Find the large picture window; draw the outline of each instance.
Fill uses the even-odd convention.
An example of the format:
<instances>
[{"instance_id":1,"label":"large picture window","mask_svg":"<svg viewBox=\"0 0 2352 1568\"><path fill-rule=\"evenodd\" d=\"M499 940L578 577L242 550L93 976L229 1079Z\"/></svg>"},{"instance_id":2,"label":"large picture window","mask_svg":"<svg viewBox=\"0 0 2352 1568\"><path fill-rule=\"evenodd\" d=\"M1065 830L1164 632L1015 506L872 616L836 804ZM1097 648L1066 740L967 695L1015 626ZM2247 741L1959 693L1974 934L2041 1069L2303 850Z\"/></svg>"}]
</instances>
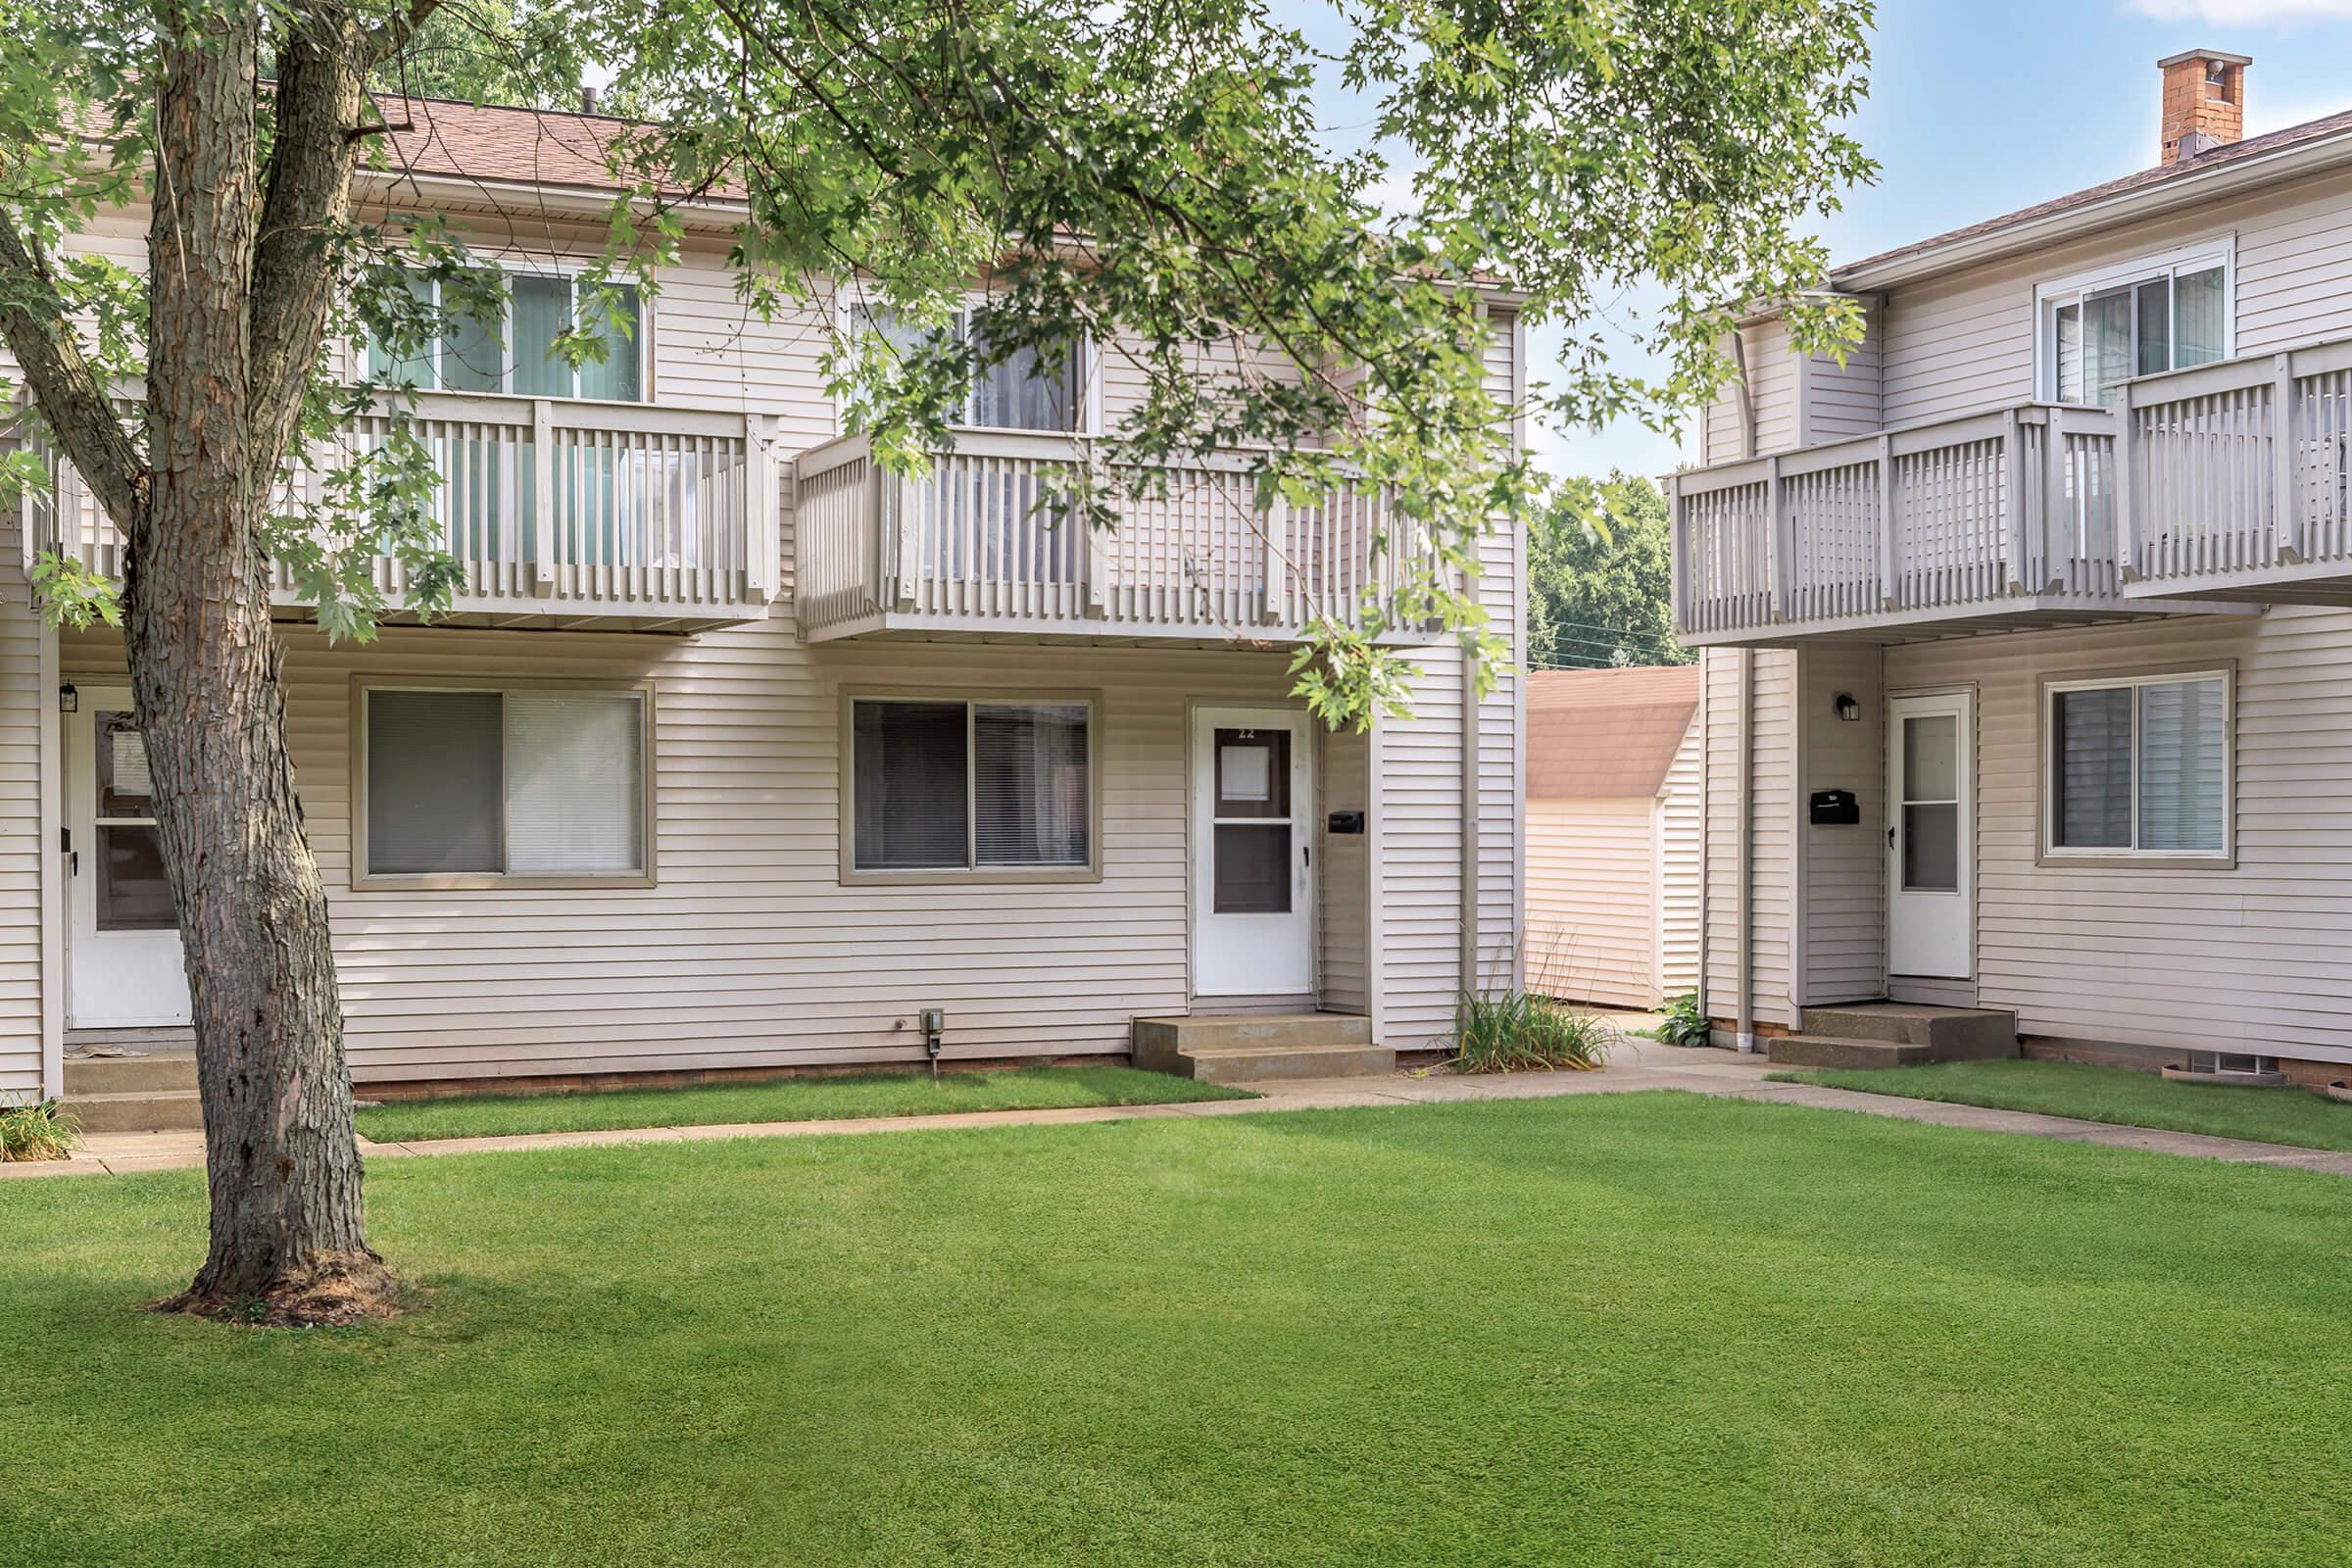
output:
<instances>
[{"instance_id":1,"label":"large picture window","mask_svg":"<svg viewBox=\"0 0 2352 1568\"><path fill-rule=\"evenodd\" d=\"M376 688L365 691L365 873L371 879L428 878L606 879L650 876L646 796L648 712L645 692L557 689L506 691Z\"/></svg>"},{"instance_id":2,"label":"large picture window","mask_svg":"<svg viewBox=\"0 0 2352 1568\"><path fill-rule=\"evenodd\" d=\"M2045 688L2046 842L2050 857L2132 857L2224 860L2230 855L2231 768L2230 753L2231 678L2227 670L2056 683Z\"/></svg>"},{"instance_id":3,"label":"large picture window","mask_svg":"<svg viewBox=\"0 0 2352 1568\"><path fill-rule=\"evenodd\" d=\"M2231 353L2230 263L2226 247L2152 259L2099 274L2044 285L2036 290L2042 395L2063 403L2112 405L2120 399L2122 384L2132 378L2222 360Z\"/></svg>"},{"instance_id":4,"label":"large picture window","mask_svg":"<svg viewBox=\"0 0 2352 1568\"><path fill-rule=\"evenodd\" d=\"M848 846L844 869L856 873L1086 873L1095 864L1092 705L1086 701L872 697L851 701Z\"/></svg>"},{"instance_id":5,"label":"large picture window","mask_svg":"<svg viewBox=\"0 0 2352 1568\"><path fill-rule=\"evenodd\" d=\"M1014 348L977 370L954 420L972 428L1071 432L1086 428L1084 393L1087 358L1082 344L1050 359L1031 348ZM870 329L894 352L908 352L925 341L923 331L899 320L888 308L877 305L853 306L854 320ZM959 342L974 330L974 311L967 309L956 311L945 330Z\"/></svg>"},{"instance_id":6,"label":"large picture window","mask_svg":"<svg viewBox=\"0 0 2352 1568\"><path fill-rule=\"evenodd\" d=\"M458 313L445 321L440 335L414 359L397 359L380 344L370 343L367 365L370 380L387 384L411 384L422 389L635 402L644 400L642 310L637 288L623 283L593 291L571 274L508 270L503 313L499 318ZM605 339L605 357L573 367L555 347L560 336L576 322L582 329ZM429 278L412 277L411 291L430 305L438 300L438 285ZM610 322L614 312L621 318L617 331Z\"/></svg>"}]
</instances>

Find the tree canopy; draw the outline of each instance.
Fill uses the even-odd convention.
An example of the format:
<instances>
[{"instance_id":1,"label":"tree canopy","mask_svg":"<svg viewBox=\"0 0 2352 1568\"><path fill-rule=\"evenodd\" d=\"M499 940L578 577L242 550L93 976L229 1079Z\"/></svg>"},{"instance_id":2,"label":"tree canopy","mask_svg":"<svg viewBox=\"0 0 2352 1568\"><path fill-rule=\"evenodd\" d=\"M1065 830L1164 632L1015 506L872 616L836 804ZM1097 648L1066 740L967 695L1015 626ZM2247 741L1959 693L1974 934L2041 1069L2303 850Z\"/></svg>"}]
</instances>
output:
<instances>
[{"instance_id":1,"label":"tree canopy","mask_svg":"<svg viewBox=\"0 0 2352 1568\"><path fill-rule=\"evenodd\" d=\"M1533 667L1569 668L1690 662L1697 656L1676 642L1672 612L1669 515L1665 499L1649 480L1617 472L1604 482L1579 477L1561 481L1529 537L1527 658Z\"/></svg>"}]
</instances>

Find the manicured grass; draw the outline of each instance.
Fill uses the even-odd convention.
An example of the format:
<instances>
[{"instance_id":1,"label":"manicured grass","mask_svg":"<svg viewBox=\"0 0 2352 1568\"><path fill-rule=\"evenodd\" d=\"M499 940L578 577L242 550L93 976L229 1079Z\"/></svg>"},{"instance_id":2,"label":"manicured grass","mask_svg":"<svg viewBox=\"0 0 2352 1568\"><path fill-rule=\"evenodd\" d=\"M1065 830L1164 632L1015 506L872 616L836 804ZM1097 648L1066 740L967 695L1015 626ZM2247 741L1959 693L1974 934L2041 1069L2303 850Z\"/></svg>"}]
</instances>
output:
<instances>
[{"instance_id":1,"label":"manicured grass","mask_svg":"<svg viewBox=\"0 0 2352 1568\"><path fill-rule=\"evenodd\" d=\"M2352 1185L2335 1176L2147 1155L1760 1103L1648 1095L1012 1129L549 1151L380 1162L369 1174L373 1237L431 1296L425 1311L363 1329L283 1334L142 1315L135 1304L179 1284L203 1253L201 1174L0 1181L0 1342L18 1396L0 1429L0 1537L25 1564L1258 1564L2262 1565L2340 1562L2352 1438Z\"/></svg>"},{"instance_id":2,"label":"manicured grass","mask_svg":"<svg viewBox=\"0 0 2352 1568\"><path fill-rule=\"evenodd\" d=\"M2267 1090L2168 1081L2152 1073L2078 1063L2011 1059L1881 1069L1814 1069L1772 1073L1771 1078L1910 1098L2051 1114L2104 1122L2337 1151L2352 1151L2352 1106L2300 1089Z\"/></svg>"},{"instance_id":3,"label":"manicured grass","mask_svg":"<svg viewBox=\"0 0 2352 1568\"><path fill-rule=\"evenodd\" d=\"M942 1073L874 1073L784 1079L755 1084L564 1095L485 1096L454 1100L392 1102L360 1110L361 1134L379 1143L535 1133L911 1115L954 1112L1182 1102L1253 1097L1246 1092L1115 1064Z\"/></svg>"}]
</instances>

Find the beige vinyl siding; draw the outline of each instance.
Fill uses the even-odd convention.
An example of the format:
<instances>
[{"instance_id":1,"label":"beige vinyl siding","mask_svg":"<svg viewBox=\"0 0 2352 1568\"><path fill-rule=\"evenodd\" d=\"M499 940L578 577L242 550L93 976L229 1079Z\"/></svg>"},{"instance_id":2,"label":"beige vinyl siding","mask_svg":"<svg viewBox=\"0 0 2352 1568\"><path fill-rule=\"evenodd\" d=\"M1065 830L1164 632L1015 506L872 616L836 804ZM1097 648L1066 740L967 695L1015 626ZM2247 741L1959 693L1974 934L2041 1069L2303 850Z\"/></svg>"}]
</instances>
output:
<instances>
[{"instance_id":1,"label":"beige vinyl siding","mask_svg":"<svg viewBox=\"0 0 2352 1568\"><path fill-rule=\"evenodd\" d=\"M1748 408L1755 423L1753 452L1743 451L1742 414L1739 387L1728 384L1706 411L1704 463L1715 464L1789 450L1799 444L1798 397L1800 365L1789 350L1785 324L1775 318L1741 327L1739 339L1745 366Z\"/></svg>"},{"instance_id":2,"label":"beige vinyl siding","mask_svg":"<svg viewBox=\"0 0 2352 1568\"><path fill-rule=\"evenodd\" d=\"M1885 700L1878 648L1819 645L1801 652L1803 680L1799 729L1803 738L1803 785L1795 801L1798 832L1804 836L1805 906L1803 1001L1812 1006L1884 996L1886 906ZM1827 789L1850 789L1856 796L1861 821L1854 826L1810 825L1809 795ZM1863 716L1851 723L1838 718L1835 704L1839 694L1853 696Z\"/></svg>"},{"instance_id":3,"label":"beige vinyl siding","mask_svg":"<svg viewBox=\"0 0 2352 1568\"><path fill-rule=\"evenodd\" d=\"M951 1056L1122 1053L1133 1014L1183 1010L1189 999L1185 742L1191 700L1280 701L1289 684L1282 654L858 643L805 648L774 621L698 638L392 629L368 649L331 649L310 628L284 627L289 712L307 824L328 887L355 1077L371 1081L921 1057L916 1009L945 1006ZM354 677L654 682L657 887L613 890L351 891L351 694ZM845 684L974 692L1094 690L1101 723L1102 877L1099 883L1002 883L896 888L838 884L840 692ZM80 635L68 643L69 669L92 680L121 669L119 643Z\"/></svg>"},{"instance_id":4,"label":"beige vinyl siding","mask_svg":"<svg viewBox=\"0 0 2352 1568\"><path fill-rule=\"evenodd\" d=\"M1816 355L1804 363L1801 378L1801 446L1822 444L1872 433L1885 425L1882 410L1881 325L1875 309L1865 308L1863 340L1851 346L1842 365L1832 357Z\"/></svg>"},{"instance_id":5,"label":"beige vinyl siding","mask_svg":"<svg viewBox=\"0 0 2352 1568\"><path fill-rule=\"evenodd\" d=\"M1785 650L1756 650L1750 765L1752 861L1745 878L1751 904L1752 1005L1758 1022L1790 1024L1790 919L1793 896L1794 731L1794 654ZM1742 878L1738 858L1739 652L1708 649L1702 688L1707 718L1708 785L1707 902L1707 987L1710 1013L1725 1020L1736 1015L1738 1005L1737 934Z\"/></svg>"},{"instance_id":6,"label":"beige vinyl siding","mask_svg":"<svg viewBox=\"0 0 2352 1568\"><path fill-rule=\"evenodd\" d=\"M2025 400L2034 394L2033 295L2035 284L2234 234L2236 352L2249 355L2303 341L2352 335L2352 175L2339 172L2238 196L2189 212L1899 288L1888 299L1884 348L1885 422L1896 425Z\"/></svg>"},{"instance_id":7,"label":"beige vinyl siding","mask_svg":"<svg viewBox=\"0 0 2352 1568\"><path fill-rule=\"evenodd\" d=\"M2279 607L2259 620L2214 619L2002 637L1888 650L1889 684L1974 682L1979 708L1978 1001L2019 1011L2021 1032L2102 1042L2230 1050L2352 1062L2352 971L2344 940L2352 928L2352 804L2342 785L2352 774L2352 612ZM2236 868L2099 868L2038 864L2040 682L2055 677L2235 665Z\"/></svg>"},{"instance_id":8,"label":"beige vinyl siding","mask_svg":"<svg viewBox=\"0 0 2352 1568\"><path fill-rule=\"evenodd\" d=\"M41 624L28 609L19 526L22 509L12 506L0 515L0 1105L57 1093L60 1085L44 1085L42 1013L43 956L41 937L43 861L46 857L42 819L42 707L57 700L41 676Z\"/></svg>"},{"instance_id":9,"label":"beige vinyl siding","mask_svg":"<svg viewBox=\"0 0 2352 1568\"><path fill-rule=\"evenodd\" d=\"M1321 764L1317 773L1319 800L1315 834L1318 895L1317 970L1321 1007L1362 1015L1370 1012L1371 978L1368 963L1370 833L1334 834L1326 828L1331 814L1338 811L1371 812L1371 747L1368 735L1351 728L1322 735L1320 742Z\"/></svg>"},{"instance_id":10,"label":"beige vinyl siding","mask_svg":"<svg viewBox=\"0 0 2352 1568\"><path fill-rule=\"evenodd\" d=\"M1530 990L1566 1000L1646 1009L1658 1002L1656 963L1660 862L1656 833L1656 802L1649 798L1615 800L1553 800L1530 798L1527 809L1527 985Z\"/></svg>"},{"instance_id":11,"label":"beige vinyl siding","mask_svg":"<svg viewBox=\"0 0 2352 1568\"><path fill-rule=\"evenodd\" d=\"M1660 988L1666 1001L1690 993L1698 986L1701 856L1700 728L1695 715L1675 757L1656 808L1659 899L1658 903Z\"/></svg>"},{"instance_id":12,"label":"beige vinyl siding","mask_svg":"<svg viewBox=\"0 0 2352 1568\"><path fill-rule=\"evenodd\" d=\"M1461 683L1458 653L1447 648L1414 651L1418 671L1410 683L1412 717L1381 720L1381 934L1384 1043L1404 1051L1435 1047L1449 1033L1461 975L1463 770L1460 761Z\"/></svg>"}]
</instances>

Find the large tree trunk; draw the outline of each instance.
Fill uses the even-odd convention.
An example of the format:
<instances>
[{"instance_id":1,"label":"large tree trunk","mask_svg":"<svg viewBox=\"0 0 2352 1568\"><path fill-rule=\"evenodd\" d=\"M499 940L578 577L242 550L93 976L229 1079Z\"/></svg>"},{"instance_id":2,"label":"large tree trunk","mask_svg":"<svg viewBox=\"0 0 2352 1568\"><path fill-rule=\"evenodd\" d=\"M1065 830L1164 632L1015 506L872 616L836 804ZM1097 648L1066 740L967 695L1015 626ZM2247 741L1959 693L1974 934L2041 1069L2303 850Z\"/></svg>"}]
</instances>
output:
<instances>
[{"instance_id":1,"label":"large tree trunk","mask_svg":"<svg viewBox=\"0 0 2352 1568\"><path fill-rule=\"evenodd\" d=\"M152 487L131 527L126 633L138 718L148 740L158 826L187 957L211 1197L210 1252L189 1290L165 1306L275 1321L339 1321L383 1307L391 1280L364 1238L362 1179L323 890L304 833L290 759L260 526L275 463L252 413L253 327L249 324L258 224L254 8L207 8L201 35L163 54L151 263L147 428Z\"/></svg>"}]
</instances>

